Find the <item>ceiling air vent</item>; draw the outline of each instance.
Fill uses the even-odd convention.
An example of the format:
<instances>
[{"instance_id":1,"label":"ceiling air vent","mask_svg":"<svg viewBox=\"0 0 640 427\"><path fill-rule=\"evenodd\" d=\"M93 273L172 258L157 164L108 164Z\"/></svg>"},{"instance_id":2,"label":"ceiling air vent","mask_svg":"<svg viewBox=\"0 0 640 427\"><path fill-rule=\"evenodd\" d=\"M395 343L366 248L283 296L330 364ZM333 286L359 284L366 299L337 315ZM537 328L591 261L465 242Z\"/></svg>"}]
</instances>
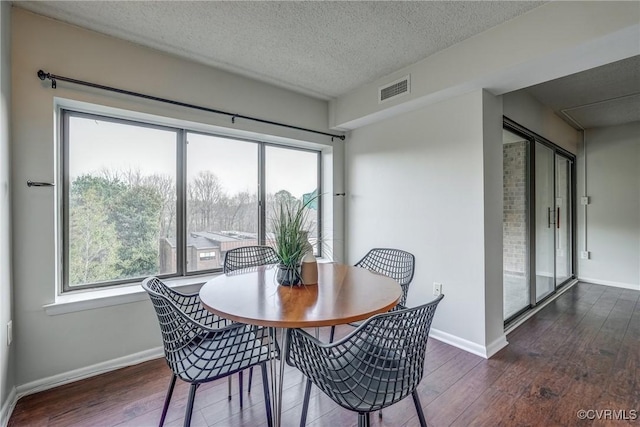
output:
<instances>
[{"instance_id":1,"label":"ceiling air vent","mask_svg":"<svg viewBox=\"0 0 640 427\"><path fill-rule=\"evenodd\" d=\"M385 102L391 99L402 96L410 92L410 75L408 75L391 83L385 86L379 87L379 103Z\"/></svg>"}]
</instances>

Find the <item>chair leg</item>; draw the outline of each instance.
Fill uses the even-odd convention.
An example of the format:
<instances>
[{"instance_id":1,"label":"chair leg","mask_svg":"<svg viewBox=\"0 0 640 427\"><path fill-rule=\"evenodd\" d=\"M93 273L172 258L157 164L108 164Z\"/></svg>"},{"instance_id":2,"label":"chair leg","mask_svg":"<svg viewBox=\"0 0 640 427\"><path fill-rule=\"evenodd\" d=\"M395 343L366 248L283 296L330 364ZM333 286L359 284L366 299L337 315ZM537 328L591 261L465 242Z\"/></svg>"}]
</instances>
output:
<instances>
[{"instance_id":1,"label":"chair leg","mask_svg":"<svg viewBox=\"0 0 640 427\"><path fill-rule=\"evenodd\" d=\"M159 426L160 427L162 427L164 423L170 402L176 381L177 377L174 373L171 378L169 388L166 395L164 404L160 421Z\"/></svg>"},{"instance_id":2,"label":"chair leg","mask_svg":"<svg viewBox=\"0 0 640 427\"><path fill-rule=\"evenodd\" d=\"M358 427L370 427L370 424L369 413L358 413Z\"/></svg>"},{"instance_id":3,"label":"chair leg","mask_svg":"<svg viewBox=\"0 0 640 427\"><path fill-rule=\"evenodd\" d=\"M268 427L272 427L272 421L271 405L269 391L269 387L267 375L267 370L266 363L262 363L261 368L263 387L264 397L265 395L265 401L267 416Z\"/></svg>"},{"instance_id":4,"label":"chair leg","mask_svg":"<svg viewBox=\"0 0 640 427\"><path fill-rule=\"evenodd\" d=\"M305 427L306 425L306 421L308 413L308 409L310 398L310 392L312 383L308 378L306 384L305 388L305 392L303 402L303 411L301 416L300 427Z\"/></svg>"},{"instance_id":5,"label":"chair leg","mask_svg":"<svg viewBox=\"0 0 640 427\"><path fill-rule=\"evenodd\" d=\"M331 326L330 336L329 339L329 343L332 343L334 338L335 330L335 326Z\"/></svg>"},{"instance_id":6,"label":"chair leg","mask_svg":"<svg viewBox=\"0 0 640 427\"><path fill-rule=\"evenodd\" d=\"M238 373L239 383L239 392L240 408L244 407L243 406L243 371L241 371Z\"/></svg>"},{"instance_id":7,"label":"chair leg","mask_svg":"<svg viewBox=\"0 0 640 427\"><path fill-rule=\"evenodd\" d=\"M190 427L195 396L196 390L198 388L198 384L191 384L189 394L188 402L186 410L185 415L184 427Z\"/></svg>"},{"instance_id":8,"label":"chair leg","mask_svg":"<svg viewBox=\"0 0 640 427\"><path fill-rule=\"evenodd\" d=\"M228 400L231 401L232 397L232 379L230 375L228 378Z\"/></svg>"},{"instance_id":9,"label":"chair leg","mask_svg":"<svg viewBox=\"0 0 640 427\"><path fill-rule=\"evenodd\" d=\"M248 394L250 394L251 390L252 381L253 371L253 367L250 367L249 373L248 386Z\"/></svg>"},{"instance_id":10,"label":"chair leg","mask_svg":"<svg viewBox=\"0 0 640 427\"><path fill-rule=\"evenodd\" d=\"M427 425L423 411L421 405L418 394L416 390L415 389L412 393L413 400L417 411L420 424L421 427L427 427Z\"/></svg>"}]
</instances>

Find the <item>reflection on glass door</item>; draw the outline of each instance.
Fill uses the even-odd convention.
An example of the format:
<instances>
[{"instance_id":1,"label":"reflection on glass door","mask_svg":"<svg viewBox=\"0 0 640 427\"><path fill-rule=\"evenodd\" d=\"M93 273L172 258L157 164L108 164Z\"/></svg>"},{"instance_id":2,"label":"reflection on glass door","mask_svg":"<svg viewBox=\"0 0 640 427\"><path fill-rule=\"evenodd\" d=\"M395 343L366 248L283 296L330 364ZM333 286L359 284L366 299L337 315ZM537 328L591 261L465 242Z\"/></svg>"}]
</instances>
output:
<instances>
[{"instance_id":1,"label":"reflection on glass door","mask_svg":"<svg viewBox=\"0 0 640 427\"><path fill-rule=\"evenodd\" d=\"M529 204L527 198L528 178L527 173L529 141L521 136L507 130L503 130L503 276L503 315L505 320L516 315L530 306L530 301L528 215Z\"/></svg>"},{"instance_id":2,"label":"reflection on glass door","mask_svg":"<svg viewBox=\"0 0 640 427\"><path fill-rule=\"evenodd\" d=\"M572 276L572 248L571 243L572 233L571 190L571 170L572 164L570 160L556 153L555 193L556 201L555 223L556 243L555 253L556 261L556 276L555 280L556 286L560 285Z\"/></svg>"},{"instance_id":3,"label":"reflection on glass door","mask_svg":"<svg viewBox=\"0 0 640 427\"><path fill-rule=\"evenodd\" d=\"M535 146L535 246L535 302L539 301L555 290L555 214L554 191L554 150L536 141Z\"/></svg>"}]
</instances>

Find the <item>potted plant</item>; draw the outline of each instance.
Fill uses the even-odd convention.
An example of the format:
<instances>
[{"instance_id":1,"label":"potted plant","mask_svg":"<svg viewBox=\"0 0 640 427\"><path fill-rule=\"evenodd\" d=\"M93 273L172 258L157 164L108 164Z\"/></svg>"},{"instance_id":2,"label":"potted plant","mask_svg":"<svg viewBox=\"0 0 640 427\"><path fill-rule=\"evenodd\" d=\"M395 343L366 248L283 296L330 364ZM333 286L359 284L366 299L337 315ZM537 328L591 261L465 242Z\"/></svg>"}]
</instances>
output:
<instances>
[{"instance_id":1,"label":"potted plant","mask_svg":"<svg viewBox=\"0 0 640 427\"><path fill-rule=\"evenodd\" d=\"M276 245L275 249L280 261L278 265L277 280L281 285L291 286L301 284L301 266L302 260L305 255L311 248L308 238L308 232L305 228L307 220L307 209L315 197L308 200L304 203L294 199L282 200L276 205L272 225Z\"/></svg>"}]
</instances>

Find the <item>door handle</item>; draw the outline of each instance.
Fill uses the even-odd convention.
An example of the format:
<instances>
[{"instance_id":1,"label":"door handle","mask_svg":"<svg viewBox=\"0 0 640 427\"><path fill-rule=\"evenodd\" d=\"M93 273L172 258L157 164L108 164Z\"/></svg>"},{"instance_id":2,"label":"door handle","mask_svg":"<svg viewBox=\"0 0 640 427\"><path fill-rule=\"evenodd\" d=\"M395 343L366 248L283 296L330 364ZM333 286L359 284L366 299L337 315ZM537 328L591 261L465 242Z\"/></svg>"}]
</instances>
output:
<instances>
[{"instance_id":1,"label":"door handle","mask_svg":"<svg viewBox=\"0 0 640 427\"><path fill-rule=\"evenodd\" d=\"M557 207L557 211L556 228L559 229L560 229L560 207Z\"/></svg>"},{"instance_id":2,"label":"door handle","mask_svg":"<svg viewBox=\"0 0 640 427\"><path fill-rule=\"evenodd\" d=\"M30 187L52 187L56 184L45 182L36 182L28 180L27 182L27 186Z\"/></svg>"}]
</instances>

